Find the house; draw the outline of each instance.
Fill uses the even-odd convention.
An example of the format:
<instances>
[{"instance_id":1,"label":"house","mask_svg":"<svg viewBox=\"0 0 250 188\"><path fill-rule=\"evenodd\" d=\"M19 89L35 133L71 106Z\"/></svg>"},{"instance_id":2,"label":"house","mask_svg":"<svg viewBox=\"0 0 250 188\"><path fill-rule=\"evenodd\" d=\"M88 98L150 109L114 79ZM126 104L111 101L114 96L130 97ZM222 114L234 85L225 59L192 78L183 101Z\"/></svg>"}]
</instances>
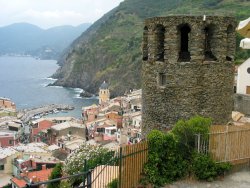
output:
<instances>
[{"instance_id":1,"label":"house","mask_svg":"<svg viewBox=\"0 0 250 188\"><path fill-rule=\"evenodd\" d=\"M4 147L3 148L16 145L18 142L18 136L17 132L4 129L0 129L0 147Z\"/></svg>"},{"instance_id":2,"label":"house","mask_svg":"<svg viewBox=\"0 0 250 188\"><path fill-rule=\"evenodd\" d=\"M51 121L43 119L38 119L40 120L32 121L31 127L30 140L32 142L39 142L43 141L41 137L42 136L38 134L41 133L39 132L46 131L51 128L52 124L53 125L55 124ZM45 136L47 137L46 133Z\"/></svg>"},{"instance_id":3,"label":"house","mask_svg":"<svg viewBox=\"0 0 250 188\"><path fill-rule=\"evenodd\" d=\"M110 111L112 112L107 112L105 115L106 118L114 121L117 123L117 127L120 128L122 127L122 120L123 118L118 112L114 111Z\"/></svg>"},{"instance_id":4,"label":"house","mask_svg":"<svg viewBox=\"0 0 250 188\"><path fill-rule=\"evenodd\" d=\"M87 107L83 107L82 110L82 114L83 120L88 122L93 121L98 118L99 110L99 106L98 106L95 104L92 105Z\"/></svg>"},{"instance_id":5,"label":"house","mask_svg":"<svg viewBox=\"0 0 250 188\"><path fill-rule=\"evenodd\" d=\"M16 106L15 103L13 103L10 99L6 98L0 98L0 108L5 109L9 109L16 110Z\"/></svg>"},{"instance_id":6,"label":"house","mask_svg":"<svg viewBox=\"0 0 250 188\"><path fill-rule=\"evenodd\" d=\"M19 153L14 149L10 147L8 148L1 148L0 146L0 173L11 174L13 171L12 167L12 163L14 159L15 158L16 158Z\"/></svg>"},{"instance_id":7,"label":"house","mask_svg":"<svg viewBox=\"0 0 250 188\"><path fill-rule=\"evenodd\" d=\"M237 85L237 93L242 94L250 94L250 58L248 59L243 63L239 66L238 67Z\"/></svg>"},{"instance_id":8,"label":"house","mask_svg":"<svg viewBox=\"0 0 250 188\"><path fill-rule=\"evenodd\" d=\"M58 140L62 137L77 136L83 139L86 139L86 127L83 125L79 123L75 122L64 122L59 124L51 126L52 142L58 144Z\"/></svg>"},{"instance_id":9,"label":"house","mask_svg":"<svg viewBox=\"0 0 250 188\"><path fill-rule=\"evenodd\" d=\"M29 183L36 183L46 181L49 179L49 175L50 176L53 169L51 168L46 169L46 165L43 165L42 168L42 170L29 172L27 171L23 172L20 177L15 177L11 179L12 187L13 188L22 188L26 187ZM43 185L41 185L37 187L41 188L39 187L44 187Z\"/></svg>"}]
</instances>

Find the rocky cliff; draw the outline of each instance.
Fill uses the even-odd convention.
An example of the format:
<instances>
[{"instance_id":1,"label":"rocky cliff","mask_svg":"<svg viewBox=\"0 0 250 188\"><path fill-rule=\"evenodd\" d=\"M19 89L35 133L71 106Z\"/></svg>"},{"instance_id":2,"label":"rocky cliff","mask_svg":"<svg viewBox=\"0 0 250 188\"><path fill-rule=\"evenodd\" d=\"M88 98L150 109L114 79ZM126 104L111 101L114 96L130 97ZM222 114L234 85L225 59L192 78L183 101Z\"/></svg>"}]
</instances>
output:
<instances>
[{"instance_id":1,"label":"rocky cliff","mask_svg":"<svg viewBox=\"0 0 250 188\"><path fill-rule=\"evenodd\" d=\"M91 93L96 93L100 84L105 80L110 84L111 92L114 95L122 94L127 90L131 88L140 88L141 52L141 46L143 26L143 22L145 18L157 16L165 16L171 14L224 14L235 15L238 20L247 18L250 14L250 2L243 0L156 0L126 0L117 7L105 15L95 23L77 39L72 44L61 57L59 63L62 67L53 75L59 80L54 84L69 87L79 87ZM243 58L248 54L240 52L239 57Z\"/></svg>"}]
</instances>

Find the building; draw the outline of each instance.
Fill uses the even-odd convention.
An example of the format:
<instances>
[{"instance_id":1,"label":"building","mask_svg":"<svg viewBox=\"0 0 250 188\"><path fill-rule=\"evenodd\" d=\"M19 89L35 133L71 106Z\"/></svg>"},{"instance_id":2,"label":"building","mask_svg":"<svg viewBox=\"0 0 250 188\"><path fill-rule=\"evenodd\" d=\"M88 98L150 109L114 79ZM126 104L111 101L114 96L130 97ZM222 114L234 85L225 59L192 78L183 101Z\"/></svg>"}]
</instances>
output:
<instances>
[{"instance_id":1,"label":"building","mask_svg":"<svg viewBox=\"0 0 250 188\"><path fill-rule=\"evenodd\" d=\"M16 106L15 103L13 103L10 99L6 98L0 98L0 108L7 109L9 109L16 110Z\"/></svg>"},{"instance_id":2,"label":"building","mask_svg":"<svg viewBox=\"0 0 250 188\"><path fill-rule=\"evenodd\" d=\"M40 120L34 121L32 122L31 129L30 138L31 142L41 142L41 141L45 142L49 142L48 138L47 138L47 135L45 135L46 137L41 137L40 133L42 133L43 136L44 134L41 132L45 131L46 131L51 128L51 125L52 127L54 123L51 121L43 119L38 119Z\"/></svg>"},{"instance_id":3,"label":"building","mask_svg":"<svg viewBox=\"0 0 250 188\"><path fill-rule=\"evenodd\" d=\"M109 101L110 97L110 93L108 84L104 81L101 85L99 89L99 103L100 105Z\"/></svg>"},{"instance_id":4,"label":"building","mask_svg":"<svg viewBox=\"0 0 250 188\"><path fill-rule=\"evenodd\" d=\"M238 67L237 85L237 93L242 94L248 94L249 96L250 92L250 58L248 59Z\"/></svg>"},{"instance_id":5,"label":"building","mask_svg":"<svg viewBox=\"0 0 250 188\"><path fill-rule=\"evenodd\" d=\"M235 35L236 21L233 17L213 16L183 16L174 16L150 18L145 21L143 40L142 87L142 103L143 107L142 114L142 123L144 135L153 129L168 130L180 119L188 119L193 116L198 115L213 118L213 123L220 124L225 124L231 119L231 115L233 108L233 89L234 69Z\"/></svg>"},{"instance_id":6,"label":"building","mask_svg":"<svg viewBox=\"0 0 250 188\"><path fill-rule=\"evenodd\" d=\"M42 170L29 172L30 171L23 172L20 177L15 177L11 179L12 187L13 188L25 188L30 183L37 183L41 182L46 181L49 179L49 175L50 176L53 169L51 168L46 169L46 165L45 164L42 168ZM41 186L37 186L40 188L44 187L43 185L39 185Z\"/></svg>"},{"instance_id":7,"label":"building","mask_svg":"<svg viewBox=\"0 0 250 188\"><path fill-rule=\"evenodd\" d=\"M11 174L13 172L12 165L14 158L16 158L18 154L18 153L19 152L14 149L10 147L8 148L1 148L0 146L0 173L9 174Z\"/></svg>"}]
</instances>

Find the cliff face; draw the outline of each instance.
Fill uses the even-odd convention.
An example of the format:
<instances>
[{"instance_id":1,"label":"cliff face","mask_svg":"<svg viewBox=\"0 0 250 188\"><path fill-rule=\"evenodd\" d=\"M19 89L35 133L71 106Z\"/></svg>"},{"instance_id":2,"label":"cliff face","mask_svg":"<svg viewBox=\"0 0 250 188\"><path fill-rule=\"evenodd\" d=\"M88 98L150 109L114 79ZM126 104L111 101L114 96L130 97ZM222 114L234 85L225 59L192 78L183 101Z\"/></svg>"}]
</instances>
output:
<instances>
[{"instance_id":1,"label":"cliff face","mask_svg":"<svg viewBox=\"0 0 250 188\"><path fill-rule=\"evenodd\" d=\"M72 44L61 57L59 61L61 68L53 75L59 80L54 84L69 87L78 87L95 94L101 84L105 79L110 85L112 95L118 95L122 94L127 90L131 88L139 88L141 84L140 72L141 68L141 47L143 27L143 22L145 18L157 16L165 16L171 14L205 14L214 14L218 11L218 14L233 14L239 19L246 19L250 14L250 2L241 0L164 0L126 0L118 6L108 13L95 23L77 39Z\"/></svg>"}]
</instances>

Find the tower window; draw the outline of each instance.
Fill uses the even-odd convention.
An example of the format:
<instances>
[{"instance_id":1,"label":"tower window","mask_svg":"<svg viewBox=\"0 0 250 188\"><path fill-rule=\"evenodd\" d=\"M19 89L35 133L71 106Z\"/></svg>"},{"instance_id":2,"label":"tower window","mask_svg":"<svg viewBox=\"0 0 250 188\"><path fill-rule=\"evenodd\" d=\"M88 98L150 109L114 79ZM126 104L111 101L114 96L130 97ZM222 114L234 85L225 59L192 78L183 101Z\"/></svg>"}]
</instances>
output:
<instances>
[{"instance_id":1,"label":"tower window","mask_svg":"<svg viewBox=\"0 0 250 188\"><path fill-rule=\"evenodd\" d=\"M155 33L156 35L156 61L164 61L164 47L165 33L165 29L163 25L158 25L157 24Z\"/></svg>"},{"instance_id":2,"label":"tower window","mask_svg":"<svg viewBox=\"0 0 250 188\"><path fill-rule=\"evenodd\" d=\"M204 52L205 60L212 61L216 61L217 59L214 55L212 51L212 46L214 31L214 27L210 26L206 26L208 27L205 27L204 31L205 37L205 41Z\"/></svg>"},{"instance_id":3,"label":"tower window","mask_svg":"<svg viewBox=\"0 0 250 188\"><path fill-rule=\"evenodd\" d=\"M189 34L191 30L189 26L186 24L179 26L179 29L178 27L180 37L179 38L180 42L179 57L178 61L186 62L190 61L191 57L190 58L189 45Z\"/></svg>"},{"instance_id":4,"label":"tower window","mask_svg":"<svg viewBox=\"0 0 250 188\"><path fill-rule=\"evenodd\" d=\"M158 82L159 86L165 86L166 84L166 74L164 73L159 73Z\"/></svg>"},{"instance_id":5,"label":"tower window","mask_svg":"<svg viewBox=\"0 0 250 188\"><path fill-rule=\"evenodd\" d=\"M148 60L148 27L144 27L143 40L143 60L146 61Z\"/></svg>"},{"instance_id":6,"label":"tower window","mask_svg":"<svg viewBox=\"0 0 250 188\"><path fill-rule=\"evenodd\" d=\"M232 59L232 56L231 52L233 48L232 43L233 41L230 40L230 38L235 38L231 35L234 35L234 30L232 25L230 24L227 29L227 53L226 60L228 61L232 61L233 57Z\"/></svg>"}]
</instances>

